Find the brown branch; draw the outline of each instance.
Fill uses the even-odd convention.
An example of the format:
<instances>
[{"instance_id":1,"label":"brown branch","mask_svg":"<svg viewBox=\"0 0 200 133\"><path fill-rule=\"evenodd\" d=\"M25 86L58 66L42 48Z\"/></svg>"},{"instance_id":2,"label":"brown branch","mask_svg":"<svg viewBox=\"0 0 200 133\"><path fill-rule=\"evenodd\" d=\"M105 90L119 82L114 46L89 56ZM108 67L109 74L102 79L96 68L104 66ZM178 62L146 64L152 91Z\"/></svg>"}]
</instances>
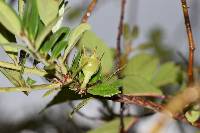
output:
<instances>
[{"instance_id":1,"label":"brown branch","mask_svg":"<svg viewBox=\"0 0 200 133\"><path fill-rule=\"evenodd\" d=\"M118 29L117 40L116 47L116 51L117 63L116 61L117 70L120 69L121 65L121 38L123 30L123 24L125 9L126 0L121 0L121 6L120 19ZM123 115L124 109L124 104L125 103L121 102L120 107L120 133L124 133L125 126L124 125L124 119L123 121L124 113ZM119 78L121 77L120 72L117 72L118 79ZM121 88L121 94L123 94L123 89L121 86L120 90Z\"/></svg>"},{"instance_id":2,"label":"brown branch","mask_svg":"<svg viewBox=\"0 0 200 133\"><path fill-rule=\"evenodd\" d=\"M188 43L189 49L189 58L188 71L188 75L189 85L190 85L194 83L193 68L194 56L195 46L193 36L192 30L191 26L190 21L188 10L188 8L186 0L181 0L183 13L185 22L186 32L187 30L188 41L189 45Z\"/></svg>"},{"instance_id":3,"label":"brown branch","mask_svg":"<svg viewBox=\"0 0 200 133\"><path fill-rule=\"evenodd\" d=\"M98 0L92 0L87 9L87 10L82 18L81 22L83 23L87 23L88 19L93 11L96 5Z\"/></svg>"}]
</instances>

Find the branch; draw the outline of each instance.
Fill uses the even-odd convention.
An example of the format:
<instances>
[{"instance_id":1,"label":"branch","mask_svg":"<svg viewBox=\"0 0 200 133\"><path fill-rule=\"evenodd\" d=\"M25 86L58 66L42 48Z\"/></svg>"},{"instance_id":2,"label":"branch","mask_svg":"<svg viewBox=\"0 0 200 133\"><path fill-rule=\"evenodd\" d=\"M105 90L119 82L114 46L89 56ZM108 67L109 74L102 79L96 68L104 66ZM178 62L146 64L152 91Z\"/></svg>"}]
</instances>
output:
<instances>
[{"instance_id":1,"label":"branch","mask_svg":"<svg viewBox=\"0 0 200 133\"><path fill-rule=\"evenodd\" d=\"M47 74L47 72L46 71L35 68L31 68L25 67L24 70L25 73L30 73L35 74L41 76L43 76ZM22 69L22 66L17 66L14 64L6 62L0 61L0 67L5 68L11 69L19 71Z\"/></svg>"},{"instance_id":2,"label":"branch","mask_svg":"<svg viewBox=\"0 0 200 133\"><path fill-rule=\"evenodd\" d=\"M62 85L59 83L56 83L52 84L47 84L35 85L28 87L4 87L0 88L0 92L20 92L30 90L28 91L36 90L40 90L51 89L58 88Z\"/></svg>"},{"instance_id":3,"label":"branch","mask_svg":"<svg viewBox=\"0 0 200 133\"><path fill-rule=\"evenodd\" d=\"M195 45L193 37L192 29L191 27L190 20L189 16L187 3L186 0L181 0L183 13L185 22L185 25L187 33L188 39L189 55L188 73L189 85L191 85L194 81L193 70L194 54L195 49Z\"/></svg>"},{"instance_id":4,"label":"branch","mask_svg":"<svg viewBox=\"0 0 200 133\"><path fill-rule=\"evenodd\" d=\"M121 38L123 30L123 24L125 9L126 0L121 0L121 6L120 19L118 29L117 39L116 48L116 53L117 59L116 66L117 64L117 69L120 69L121 65ZM124 110L124 104L125 103L121 102L120 107L120 133L123 133L125 129L124 128L123 114ZM118 78L122 77L121 76L119 71L117 74ZM121 86L121 92L123 95L123 89Z\"/></svg>"},{"instance_id":5,"label":"branch","mask_svg":"<svg viewBox=\"0 0 200 133\"><path fill-rule=\"evenodd\" d=\"M87 10L82 18L81 22L84 23L85 23L89 20L88 19L93 11L95 7L98 0L92 0L92 1L89 5L87 9Z\"/></svg>"}]
</instances>

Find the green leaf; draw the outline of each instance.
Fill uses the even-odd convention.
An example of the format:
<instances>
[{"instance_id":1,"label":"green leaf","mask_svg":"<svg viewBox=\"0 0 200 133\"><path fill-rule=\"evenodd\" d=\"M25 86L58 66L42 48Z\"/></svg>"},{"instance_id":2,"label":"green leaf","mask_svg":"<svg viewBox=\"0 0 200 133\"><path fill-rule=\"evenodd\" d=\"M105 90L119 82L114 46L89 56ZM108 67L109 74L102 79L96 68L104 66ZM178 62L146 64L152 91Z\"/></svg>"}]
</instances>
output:
<instances>
[{"instance_id":1,"label":"green leaf","mask_svg":"<svg viewBox=\"0 0 200 133\"><path fill-rule=\"evenodd\" d=\"M20 20L16 13L6 2L2 1L0 1L0 23L4 26L12 33L18 36L20 36L20 35L22 28Z\"/></svg>"},{"instance_id":2,"label":"green leaf","mask_svg":"<svg viewBox=\"0 0 200 133\"><path fill-rule=\"evenodd\" d=\"M139 33L139 28L136 26L134 26L132 30L131 35L132 39L136 39L138 37Z\"/></svg>"},{"instance_id":3,"label":"green leaf","mask_svg":"<svg viewBox=\"0 0 200 133\"><path fill-rule=\"evenodd\" d=\"M82 96L76 93L74 92L76 91L70 90L67 86L66 88L62 88L58 93L47 105L43 110L47 109L47 108L52 106L58 104L69 101L70 100L78 100L88 98L88 96L86 95Z\"/></svg>"},{"instance_id":4,"label":"green leaf","mask_svg":"<svg viewBox=\"0 0 200 133\"><path fill-rule=\"evenodd\" d=\"M90 25L86 23L83 23L78 26L73 30L72 31L69 36L69 38L68 43L69 41L68 45L69 44L67 48L64 53L63 61L65 61L66 58L69 53L73 48L77 42L78 42L81 37L83 33L91 29Z\"/></svg>"},{"instance_id":5,"label":"green leaf","mask_svg":"<svg viewBox=\"0 0 200 133\"><path fill-rule=\"evenodd\" d=\"M52 51L52 54L51 59L55 59L59 57L58 56L62 53L60 52L65 49L68 45L68 42L66 41L61 41L59 42L55 45L55 46Z\"/></svg>"},{"instance_id":6,"label":"green leaf","mask_svg":"<svg viewBox=\"0 0 200 133\"><path fill-rule=\"evenodd\" d=\"M190 110L192 111L187 111L185 114L186 119L193 124L194 123L199 119L200 115L200 111Z\"/></svg>"},{"instance_id":7,"label":"green leaf","mask_svg":"<svg viewBox=\"0 0 200 133\"><path fill-rule=\"evenodd\" d=\"M75 73L77 70L79 66L79 62L81 58L81 51L79 51L75 57L72 62L72 64L69 70L73 73Z\"/></svg>"},{"instance_id":8,"label":"green leaf","mask_svg":"<svg viewBox=\"0 0 200 133\"><path fill-rule=\"evenodd\" d=\"M93 95L96 95L106 97L110 97L119 93L120 93L119 88L121 85L122 87L121 81L119 80L117 81L116 81L112 83L102 83L89 88L88 87L88 91L87 92Z\"/></svg>"},{"instance_id":9,"label":"green leaf","mask_svg":"<svg viewBox=\"0 0 200 133\"><path fill-rule=\"evenodd\" d=\"M152 80L152 84L156 86L162 86L168 84L172 84L177 82L177 76L180 71L180 68L177 66L172 62L168 62L166 63L161 65L158 71L155 75L153 79Z\"/></svg>"},{"instance_id":10,"label":"green leaf","mask_svg":"<svg viewBox=\"0 0 200 133\"><path fill-rule=\"evenodd\" d=\"M38 32L39 22L39 16L36 3L36 0L28 0L26 4L25 12L23 13L25 13L23 19L23 24L26 29L27 29L28 33L29 36L31 40L34 40Z\"/></svg>"},{"instance_id":11,"label":"green leaf","mask_svg":"<svg viewBox=\"0 0 200 133\"><path fill-rule=\"evenodd\" d=\"M120 119L118 118L116 119L115 119L109 122L106 122L99 127L95 129L88 132L89 133L118 133L119 131L120 123ZM125 129L127 129L130 125L132 123L135 121L136 121L136 119L132 117L125 117L124 119Z\"/></svg>"},{"instance_id":12,"label":"green leaf","mask_svg":"<svg viewBox=\"0 0 200 133\"><path fill-rule=\"evenodd\" d=\"M52 22L58 15L58 13L60 0L37 0L37 4L39 13L41 19L44 23L45 25L49 25L51 21Z\"/></svg>"},{"instance_id":13,"label":"green leaf","mask_svg":"<svg viewBox=\"0 0 200 133\"><path fill-rule=\"evenodd\" d=\"M26 81L26 83L30 86L34 85L36 82L36 81L32 79L29 77L28 77Z\"/></svg>"},{"instance_id":14,"label":"green leaf","mask_svg":"<svg viewBox=\"0 0 200 133\"><path fill-rule=\"evenodd\" d=\"M88 97L90 98L87 98L81 101L77 106L73 108L72 112L70 113L70 117L72 117L74 113L78 112L81 108L85 106L92 98L93 97Z\"/></svg>"},{"instance_id":15,"label":"green leaf","mask_svg":"<svg viewBox=\"0 0 200 133\"><path fill-rule=\"evenodd\" d=\"M110 72L113 67L113 56L112 51L105 42L100 39L94 32L90 31L86 31L81 38L79 42L79 46L80 48L84 47L91 50L94 50L94 48L97 48L96 51L97 54L100 58L103 54L103 56L101 60L102 72L105 74Z\"/></svg>"},{"instance_id":16,"label":"green leaf","mask_svg":"<svg viewBox=\"0 0 200 133\"><path fill-rule=\"evenodd\" d=\"M15 47L11 47L4 45L3 48L10 58L15 62L17 62L17 57L18 49ZM9 41L5 38L4 37L0 32L0 43L9 43Z\"/></svg>"},{"instance_id":17,"label":"green leaf","mask_svg":"<svg viewBox=\"0 0 200 133\"><path fill-rule=\"evenodd\" d=\"M160 89L155 86L152 85L149 81L144 78L137 75L132 75L130 76L126 76L123 80L123 82L124 94L128 95L143 96L162 96L162 93Z\"/></svg>"},{"instance_id":18,"label":"green leaf","mask_svg":"<svg viewBox=\"0 0 200 133\"><path fill-rule=\"evenodd\" d=\"M151 80L154 76L155 72L157 69L159 62L158 58L155 57L149 54L141 53L143 54L139 54L131 58L128 62L127 66L124 71L124 75L133 75L141 77L147 80L147 81L151 81Z\"/></svg>"},{"instance_id":19,"label":"green leaf","mask_svg":"<svg viewBox=\"0 0 200 133\"><path fill-rule=\"evenodd\" d=\"M50 50L51 49L52 49L57 41L60 40L67 38L69 34L70 30L68 27L63 27L61 28L51 36L49 40L44 43L44 46L43 44L40 50L41 53L45 53L45 54L49 52Z\"/></svg>"},{"instance_id":20,"label":"green leaf","mask_svg":"<svg viewBox=\"0 0 200 133\"><path fill-rule=\"evenodd\" d=\"M15 87L25 87L26 85L25 81L24 80L21 76L20 72L18 71L13 70L4 68L0 68L0 70L7 78ZM28 89L27 91L29 91Z\"/></svg>"},{"instance_id":21,"label":"green leaf","mask_svg":"<svg viewBox=\"0 0 200 133\"><path fill-rule=\"evenodd\" d=\"M35 44L36 50L37 50L41 47L42 43L45 39L47 36L51 31L53 27L57 22L59 19L59 17L58 17L52 21L45 27L40 31L36 39Z\"/></svg>"}]
</instances>

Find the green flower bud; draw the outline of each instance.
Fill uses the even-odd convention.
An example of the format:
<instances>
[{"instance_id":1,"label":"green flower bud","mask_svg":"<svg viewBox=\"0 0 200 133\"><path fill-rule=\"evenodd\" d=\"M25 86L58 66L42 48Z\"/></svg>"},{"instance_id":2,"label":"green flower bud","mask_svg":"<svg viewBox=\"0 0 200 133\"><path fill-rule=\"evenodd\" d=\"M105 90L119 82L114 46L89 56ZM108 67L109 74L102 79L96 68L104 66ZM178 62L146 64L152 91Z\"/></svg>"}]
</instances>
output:
<instances>
[{"instance_id":1,"label":"green flower bud","mask_svg":"<svg viewBox=\"0 0 200 133\"><path fill-rule=\"evenodd\" d=\"M100 64L100 60L98 58L96 54L96 52L94 49L94 53L90 56L85 54L85 51L82 57L81 56L80 64L82 68L83 66L82 70L84 75L84 79L82 84L81 87L82 89L86 87L87 84L93 75L96 74L99 69Z\"/></svg>"}]
</instances>

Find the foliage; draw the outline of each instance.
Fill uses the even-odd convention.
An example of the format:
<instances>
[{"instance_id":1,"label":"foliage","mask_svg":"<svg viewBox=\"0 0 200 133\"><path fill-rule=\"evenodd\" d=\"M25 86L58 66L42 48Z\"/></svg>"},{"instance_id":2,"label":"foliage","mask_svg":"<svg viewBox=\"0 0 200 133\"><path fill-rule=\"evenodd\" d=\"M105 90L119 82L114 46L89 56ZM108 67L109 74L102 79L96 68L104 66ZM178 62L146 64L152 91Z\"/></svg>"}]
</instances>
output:
<instances>
[{"instance_id":1,"label":"foliage","mask_svg":"<svg viewBox=\"0 0 200 133\"><path fill-rule=\"evenodd\" d=\"M20 91L28 94L35 90L44 90L48 89L44 95L47 96L55 92L58 92L54 98L48 103L44 110L51 106L66 102L77 100L83 100L73 110L71 115L77 112L92 99L96 99L106 106L109 111L113 113L109 106L104 100L112 99L118 96L122 93L127 96L137 96L144 97L149 100L152 98L166 97L162 90L167 86L183 86L179 81L180 77L180 73L184 73L180 66L168 58L169 51L162 47L162 35L159 30L155 30L150 34L149 41L139 45L134 49L138 54L132 56L132 43L139 35L139 28L135 26L131 28L128 24L124 25L123 35L124 43L124 49L120 58L122 63L120 67L116 72L114 65L117 60L112 51L105 42L92 31L92 26L88 23L82 23L74 27L60 26L59 24L62 19L64 12L67 7L63 0L33 0L27 1L20 7L23 12L16 12L9 4L2 0L0 0L0 45L11 59L13 62L8 62L0 61L0 70L13 85L15 87L8 87L0 88L2 92L16 92ZM104 131L117 132L117 129L119 118L112 118L112 120L101 127L89 132L90 133L96 133ZM25 78L26 73L34 74L43 77L47 80L48 84L39 84L29 77ZM199 111L186 112L187 121L194 122L199 118ZM74 48L78 50L69 64L69 56ZM124 119L126 127L134 118L128 117ZM31 66L27 66L28 59L35 59ZM116 73L122 73L120 79L116 79ZM37 67L40 62L44 66L42 69ZM21 55L24 50L26 57L17 56ZM163 98L160 102L166 102ZM153 53L148 52L153 49ZM123 92L119 89L123 87ZM15 40L21 40L20 43ZM180 78L184 80L184 77Z\"/></svg>"}]
</instances>

